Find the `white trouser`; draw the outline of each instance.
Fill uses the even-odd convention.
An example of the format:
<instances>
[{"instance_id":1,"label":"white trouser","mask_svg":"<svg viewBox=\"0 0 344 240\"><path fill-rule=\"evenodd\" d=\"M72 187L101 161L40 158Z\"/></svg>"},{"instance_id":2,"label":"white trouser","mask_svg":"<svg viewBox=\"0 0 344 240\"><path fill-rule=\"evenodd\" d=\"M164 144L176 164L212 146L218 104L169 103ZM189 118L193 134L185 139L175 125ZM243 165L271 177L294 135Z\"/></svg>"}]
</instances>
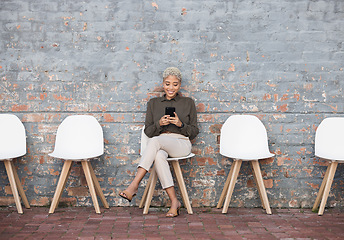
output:
<instances>
[{"instance_id":1,"label":"white trouser","mask_svg":"<svg viewBox=\"0 0 344 240\"><path fill-rule=\"evenodd\" d=\"M158 177L161 183L163 190L174 185L169 165L167 159L169 157L181 157L186 156L191 153L191 148L192 146L190 140L186 137L180 134L170 133L164 133L160 135L149 139L147 146L143 154L138 167L141 167L148 171L154 162L155 169Z\"/></svg>"}]
</instances>

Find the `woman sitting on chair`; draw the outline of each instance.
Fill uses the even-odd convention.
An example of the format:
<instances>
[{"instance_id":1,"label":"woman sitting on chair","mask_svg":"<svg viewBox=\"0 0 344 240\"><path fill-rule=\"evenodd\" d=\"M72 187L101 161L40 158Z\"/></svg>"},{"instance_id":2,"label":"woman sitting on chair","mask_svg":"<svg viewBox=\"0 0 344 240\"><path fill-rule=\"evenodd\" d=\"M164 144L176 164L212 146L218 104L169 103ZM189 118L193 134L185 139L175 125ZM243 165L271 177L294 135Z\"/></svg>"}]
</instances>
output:
<instances>
[{"instance_id":1,"label":"woman sitting on chair","mask_svg":"<svg viewBox=\"0 0 344 240\"><path fill-rule=\"evenodd\" d=\"M140 161L136 175L134 179L128 187L128 188L118 195L130 201L136 195L138 188L140 182L154 162L156 172L162 186L166 191L171 201L171 207L166 216L167 217L173 217L178 216L181 205L176 196L171 171L167 159L169 157L181 157L186 156L191 153L191 140L195 138L199 131L197 124L197 115L194 101L190 98L181 96L179 93L181 86L181 73L178 68L170 67L165 70L163 74L163 88L165 93L163 97L152 98L148 103L147 108L145 124L145 134L150 138Z\"/></svg>"}]
</instances>

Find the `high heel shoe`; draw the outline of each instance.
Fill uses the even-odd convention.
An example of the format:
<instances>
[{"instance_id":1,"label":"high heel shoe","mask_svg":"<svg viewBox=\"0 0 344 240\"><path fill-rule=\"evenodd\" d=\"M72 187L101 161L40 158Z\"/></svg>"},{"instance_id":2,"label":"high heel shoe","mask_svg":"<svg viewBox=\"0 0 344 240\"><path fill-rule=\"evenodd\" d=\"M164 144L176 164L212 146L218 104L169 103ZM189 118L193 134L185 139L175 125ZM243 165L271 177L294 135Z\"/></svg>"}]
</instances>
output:
<instances>
[{"instance_id":1,"label":"high heel shoe","mask_svg":"<svg viewBox=\"0 0 344 240\"><path fill-rule=\"evenodd\" d=\"M167 212L166 217L173 218L173 217L177 217L180 213L181 204L178 205L180 206L176 209L170 208L171 209Z\"/></svg>"},{"instance_id":2,"label":"high heel shoe","mask_svg":"<svg viewBox=\"0 0 344 240\"><path fill-rule=\"evenodd\" d=\"M132 198L137 195L135 194L137 193L131 194L129 192L125 190L123 191L120 193L119 192L119 196L120 196L125 199L129 201L130 203L132 199Z\"/></svg>"}]
</instances>

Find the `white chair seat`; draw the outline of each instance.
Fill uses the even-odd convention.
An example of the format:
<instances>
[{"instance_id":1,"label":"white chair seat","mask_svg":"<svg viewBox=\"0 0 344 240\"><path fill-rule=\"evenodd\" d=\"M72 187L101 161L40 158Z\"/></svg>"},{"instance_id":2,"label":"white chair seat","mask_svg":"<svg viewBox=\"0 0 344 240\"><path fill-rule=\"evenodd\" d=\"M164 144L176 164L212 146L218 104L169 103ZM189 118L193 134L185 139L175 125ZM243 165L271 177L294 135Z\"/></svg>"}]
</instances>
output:
<instances>
[{"instance_id":1,"label":"white chair seat","mask_svg":"<svg viewBox=\"0 0 344 240\"><path fill-rule=\"evenodd\" d=\"M270 154L259 155L255 156L243 155L242 157L238 158L238 157L239 156L235 155L236 157L227 155L223 155L223 156L234 159L241 159L239 160L246 161L253 161L259 159L265 159L270 158L276 155L270 153Z\"/></svg>"},{"instance_id":2,"label":"white chair seat","mask_svg":"<svg viewBox=\"0 0 344 240\"><path fill-rule=\"evenodd\" d=\"M168 158L169 162L170 161L177 160L175 161L180 160L187 159L195 156L195 154L194 153L190 153L189 155L182 157L175 158L169 157Z\"/></svg>"}]
</instances>

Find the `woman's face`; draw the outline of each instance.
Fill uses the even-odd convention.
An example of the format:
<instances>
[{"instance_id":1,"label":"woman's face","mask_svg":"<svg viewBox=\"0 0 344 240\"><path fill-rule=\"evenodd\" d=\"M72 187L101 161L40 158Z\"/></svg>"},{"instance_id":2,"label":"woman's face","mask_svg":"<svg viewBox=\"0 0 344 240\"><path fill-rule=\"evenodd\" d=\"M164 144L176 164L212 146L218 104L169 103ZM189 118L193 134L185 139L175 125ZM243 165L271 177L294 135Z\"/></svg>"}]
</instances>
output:
<instances>
[{"instance_id":1,"label":"woman's face","mask_svg":"<svg viewBox=\"0 0 344 240\"><path fill-rule=\"evenodd\" d=\"M180 89L181 85L181 83L176 76L169 75L163 82L163 88L166 95L166 98L169 100L173 99L176 96Z\"/></svg>"}]
</instances>

